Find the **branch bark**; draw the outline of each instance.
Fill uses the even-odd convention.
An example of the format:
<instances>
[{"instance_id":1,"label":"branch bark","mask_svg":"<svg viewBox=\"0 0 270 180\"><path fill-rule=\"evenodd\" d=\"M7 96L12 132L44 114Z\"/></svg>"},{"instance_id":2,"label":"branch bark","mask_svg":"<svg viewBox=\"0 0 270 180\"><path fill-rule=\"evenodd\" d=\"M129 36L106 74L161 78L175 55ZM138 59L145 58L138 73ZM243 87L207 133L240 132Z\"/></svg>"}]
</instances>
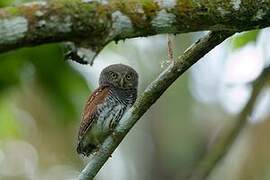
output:
<instances>
[{"instance_id":1,"label":"branch bark","mask_svg":"<svg viewBox=\"0 0 270 180\"><path fill-rule=\"evenodd\" d=\"M0 53L3 52L23 47L55 42L72 41L88 48L93 52L93 57L110 41L134 37L146 36L164 33L171 33L175 34L180 33L204 30L221 31L242 31L267 27L270 25L270 0L266 0L259 2L255 0L198 0L194 1L184 0L144 0L146 1L136 0L122 1L116 0L52 0L48 2L38 2L25 4L13 7L8 7L0 9Z\"/></svg>"},{"instance_id":2,"label":"branch bark","mask_svg":"<svg viewBox=\"0 0 270 180\"><path fill-rule=\"evenodd\" d=\"M125 136L137 121L156 101L170 86L173 82L202 57L212 49L234 33L228 32L214 32L207 35L203 38L199 40L184 52L184 54L177 59L154 81L149 85L139 98L134 105L124 116L120 123L117 127L114 134L107 138L98 151L91 155L90 156L90 161L81 173L79 177L80 180L84 180L93 179L103 165L111 155L116 148Z\"/></svg>"},{"instance_id":3,"label":"branch bark","mask_svg":"<svg viewBox=\"0 0 270 180\"><path fill-rule=\"evenodd\" d=\"M262 89L270 78L270 67L268 67L264 69L264 70L257 80L253 83L253 90L250 98L246 105L239 115L237 120L233 127L225 134L220 138L218 140L217 144L215 144L207 154L202 159L198 165L198 166L192 173L190 180L202 180L207 179L207 178L218 164L226 155L237 138L247 123L249 115L251 114L254 107L256 103L256 100Z\"/></svg>"}]
</instances>

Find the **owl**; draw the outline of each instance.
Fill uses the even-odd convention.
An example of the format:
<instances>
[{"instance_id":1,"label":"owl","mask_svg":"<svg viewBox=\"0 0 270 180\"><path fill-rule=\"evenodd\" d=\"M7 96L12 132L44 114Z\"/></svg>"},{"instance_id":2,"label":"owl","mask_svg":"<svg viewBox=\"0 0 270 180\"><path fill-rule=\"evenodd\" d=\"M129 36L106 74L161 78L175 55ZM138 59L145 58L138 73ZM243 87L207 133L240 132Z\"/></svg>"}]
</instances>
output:
<instances>
[{"instance_id":1,"label":"owl","mask_svg":"<svg viewBox=\"0 0 270 180\"><path fill-rule=\"evenodd\" d=\"M78 139L77 152L86 156L93 152L105 139L109 135L113 132L120 119L121 119L126 111L133 105L137 98L138 76L137 72L129 66L121 64L115 64L109 66L102 70L99 80L99 87L92 93L87 102L85 106L79 131L78 135Z\"/></svg>"}]
</instances>

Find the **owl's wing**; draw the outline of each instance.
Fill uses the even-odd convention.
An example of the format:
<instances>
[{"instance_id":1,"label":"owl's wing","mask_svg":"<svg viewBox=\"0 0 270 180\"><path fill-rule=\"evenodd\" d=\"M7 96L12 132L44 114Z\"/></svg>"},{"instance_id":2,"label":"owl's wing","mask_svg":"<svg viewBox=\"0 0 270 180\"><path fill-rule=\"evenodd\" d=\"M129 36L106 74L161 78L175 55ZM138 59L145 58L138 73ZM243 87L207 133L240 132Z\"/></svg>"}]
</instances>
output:
<instances>
[{"instance_id":1,"label":"owl's wing","mask_svg":"<svg viewBox=\"0 0 270 180\"><path fill-rule=\"evenodd\" d=\"M80 141L84 136L87 132L87 131L93 122L96 116L97 112L97 107L98 105L103 103L109 92L109 87L107 86L101 86L92 93L87 102L85 106L79 131L78 140Z\"/></svg>"}]
</instances>

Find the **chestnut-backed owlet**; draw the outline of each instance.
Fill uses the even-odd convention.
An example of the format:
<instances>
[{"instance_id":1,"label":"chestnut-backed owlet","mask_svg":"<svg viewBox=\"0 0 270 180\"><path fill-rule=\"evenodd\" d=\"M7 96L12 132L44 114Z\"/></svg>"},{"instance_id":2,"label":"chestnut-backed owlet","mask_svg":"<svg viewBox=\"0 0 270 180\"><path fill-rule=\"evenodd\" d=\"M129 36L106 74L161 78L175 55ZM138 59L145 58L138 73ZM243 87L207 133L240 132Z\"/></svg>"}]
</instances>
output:
<instances>
[{"instance_id":1,"label":"chestnut-backed owlet","mask_svg":"<svg viewBox=\"0 0 270 180\"><path fill-rule=\"evenodd\" d=\"M80 127L79 131L78 140L77 152L84 155L88 156L92 152L104 141L107 136L111 134L118 123L123 116L126 111L133 105L137 97L138 75L136 71L132 68L126 65L120 64L115 64L109 66L102 70L99 80L99 87L92 93L87 102L84 110Z\"/></svg>"}]
</instances>

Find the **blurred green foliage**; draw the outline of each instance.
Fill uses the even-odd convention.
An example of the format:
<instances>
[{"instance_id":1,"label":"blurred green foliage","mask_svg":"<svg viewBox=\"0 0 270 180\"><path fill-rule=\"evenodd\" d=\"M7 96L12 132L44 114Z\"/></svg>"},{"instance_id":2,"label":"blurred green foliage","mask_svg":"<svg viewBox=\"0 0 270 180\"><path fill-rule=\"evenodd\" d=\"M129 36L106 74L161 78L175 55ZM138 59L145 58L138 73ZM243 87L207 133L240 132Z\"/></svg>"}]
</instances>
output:
<instances>
[{"instance_id":1,"label":"blurred green foliage","mask_svg":"<svg viewBox=\"0 0 270 180\"><path fill-rule=\"evenodd\" d=\"M242 33L237 36L236 35L233 39L233 48L236 49L243 47L249 43L252 42L256 42L258 34L259 34L260 30L252 30L254 31L250 31Z\"/></svg>"},{"instance_id":2,"label":"blurred green foliage","mask_svg":"<svg viewBox=\"0 0 270 180\"><path fill-rule=\"evenodd\" d=\"M80 115L82 110L82 106L90 92L88 85L84 77L77 71L72 66L70 62L64 61L62 48L62 44L50 44L36 47L25 48L10 52L0 54L0 146L9 140L24 140L32 144L44 158L40 158L40 164L53 164L61 161L65 162L71 159L76 162L77 158L73 143L75 143L77 126L80 120ZM52 153L63 154L63 157L48 159L46 153L49 155ZM52 151L51 147L54 147Z\"/></svg>"},{"instance_id":3,"label":"blurred green foliage","mask_svg":"<svg viewBox=\"0 0 270 180\"><path fill-rule=\"evenodd\" d=\"M55 164L66 162L74 163L79 162L75 152L76 132L79 121L83 105L90 92L88 85L83 75L73 68L70 62L64 61L63 54L62 43L57 44L50 44L34 47L23 48L0 54L0 161L1 159L1 152L4 152L7 144L18 141L23 141L33 148L40 155L39 162L40 169L44 170L47 165L51 168ZM9 5L15 5L19 3L29 2L26 0L0 0L0 8ZM1 170L2 167L0 162L0 179L5 178ZM18 179L23 179L24 175L20 175ZM57 156L51 158L52 154L57 154ZM5 163L8 168L12 167Z\"/></svg>"},{"instance_id":4,"label":"blurred green foliage","mask_svg":"<svg viewBox=\"0 0 270 180\"><path fill-rule=\"evenodd\" d=\"M9 5L13 2L15 1L13 0L1 0L0 3L0 7L3 7Z\"/></svg>"},{"instance_id":5,"label":"blurred green foliage","mask_svg":"<svg viewBox=\"0 0 270 180\"><path fill-rule=\"evenodd\" d=\"M0 139L7 138L16 138L16 137L20 136L20 128L16 118L13 113L11 108L12 104L10 103L9 99L2 96L2 98L0 98L0 112L1 116L0 125Z\"/></svg>"},{"instance_id":6,"label":"blurred green foliage","mask_svg":"<svg viewBox=\"0 0 270 180\"><path fill-rule=\"evenodd\" d=\"M1 0L0 1L0 7L4 7L5 6L19 4L29 2L34 0ZM38 0L35 0L36 1Z\"/></svg>"},{"instance_id":7,"label":"blurred green foliage","mask_svg":"<svg viewBox=\"0 0 270 180\"><path fill-rule=\"evenodd\" d=\"M30 89L36 87L41 88L50 103L50 108L55 111L60 115L59 121L64 121L77 120L78 114L80 110L78 106L81 105L81 102L88 93L88 88L86 82L79 73L72 68L68 62L64 62L60 45L55 44L49 45L31 48L26 48L0 55L0 94L15 88L21 89L23 85ZM2 111L8 111L8 108L1 107L0 110L2 115L8 113ZM1 117L1 123L6 123L10 118L2 118ZM2 119L5 119L5 122L2 121ZM0 96L0 103L2 99ZM9 127L8 125L3 127ZM3 103L5 104L5 99ZM79 98L79 102L77 102Z\"/></svg>"},{"instance_id":8,"label":"blurred green foliage","mask_svg":"<svg viewBox=\"0 0 270 180\"><path fill-rule=\"evenodd\" d=\"M0 54L0 158L7 142L22 141L26 142L37 150L40 155L39 163L43 166L49 164L71 161L76 162L77 158L73 144L75 141L77 126L80 120L80 116L84 102L90 91L85 79L80 73L73 68L70 62L64 61L62 48L62 44L49 44L41 46L25 48L20 49ZM27 2L26 0L17 1L15 0L0 0L0 7ZM53 153L58 154L56 158L49 158ZM4 178L3 177L0 168L0 179ZM54 147L52 151L51 147Z\"/></svg>"}]
</instances>

